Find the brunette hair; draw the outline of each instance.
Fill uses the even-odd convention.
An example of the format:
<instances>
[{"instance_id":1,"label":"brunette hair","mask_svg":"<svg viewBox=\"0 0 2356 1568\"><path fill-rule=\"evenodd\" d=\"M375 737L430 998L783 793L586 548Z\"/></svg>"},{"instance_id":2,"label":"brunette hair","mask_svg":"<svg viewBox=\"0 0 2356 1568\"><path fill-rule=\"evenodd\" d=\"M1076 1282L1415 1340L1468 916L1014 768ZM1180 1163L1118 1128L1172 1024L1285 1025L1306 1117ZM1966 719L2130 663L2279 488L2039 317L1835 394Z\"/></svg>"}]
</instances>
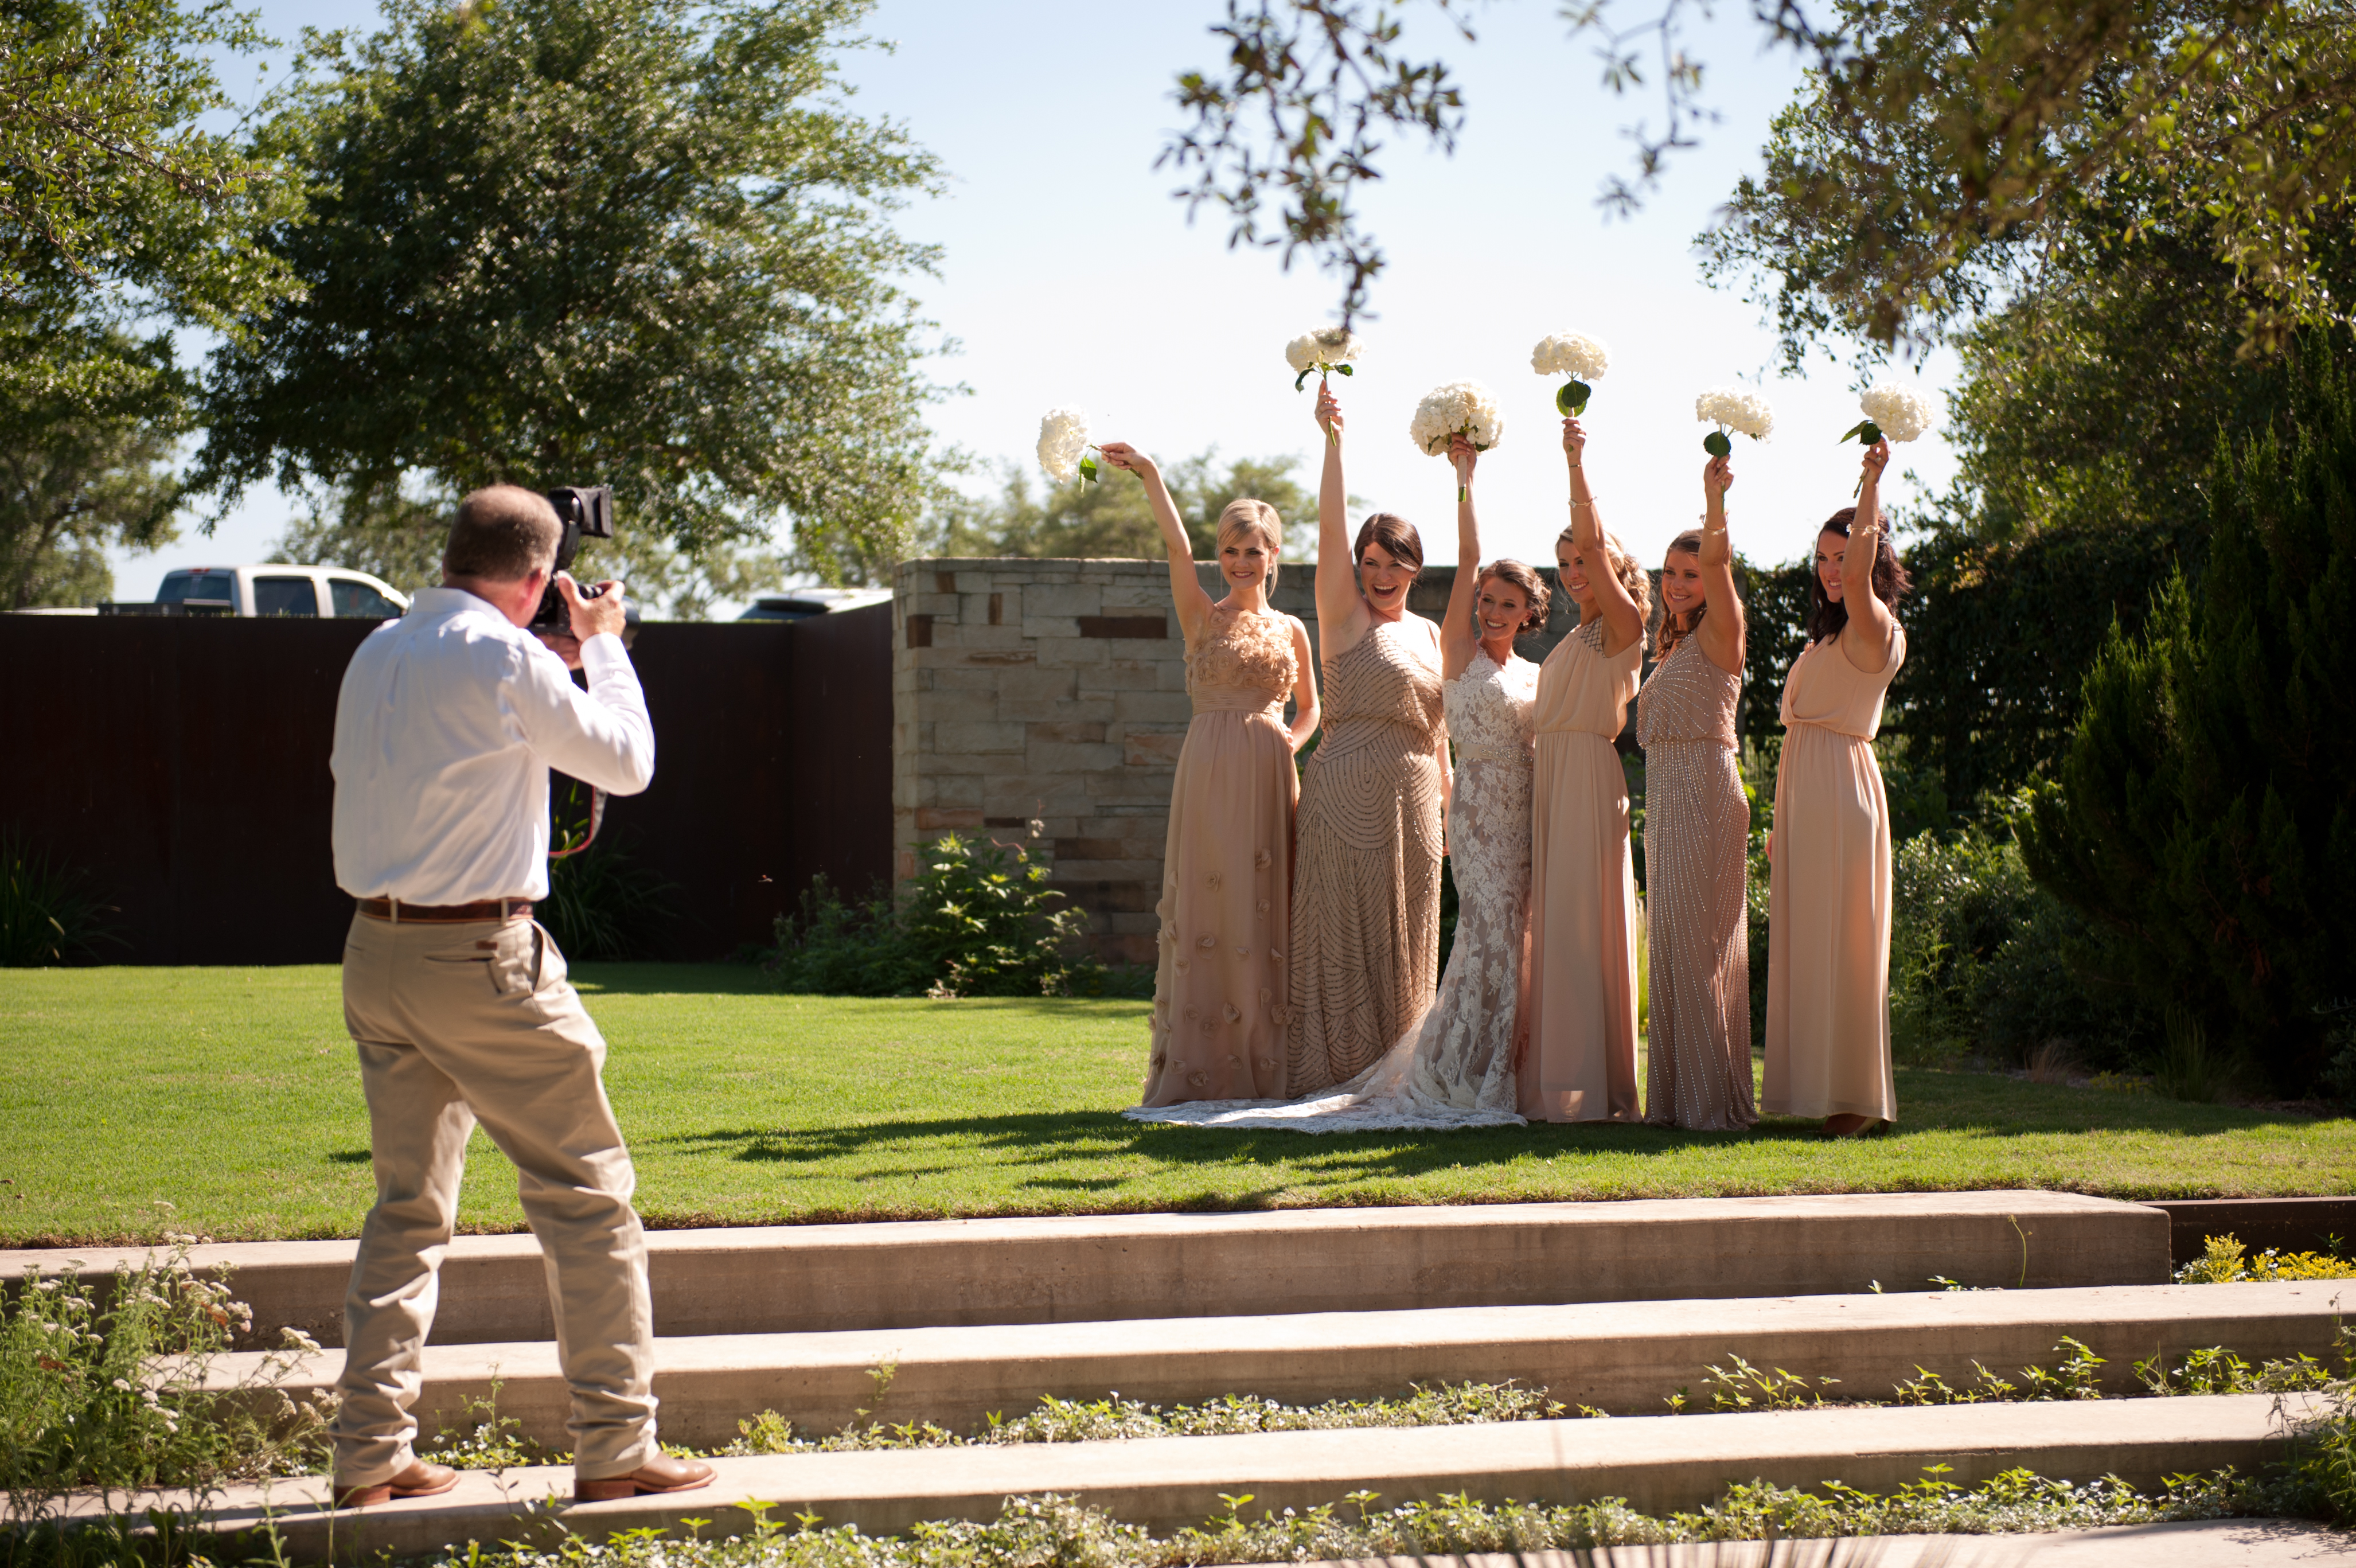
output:
<instances>
[{"instance_id":1,"label":"brunette hair","mask_svg":"<svg viewBox=\"0 0 2356 1568\"><path fill-rule=\"evenodd\" d=\"M1357 534L1352 556L1354 567L1362 564L1368 544L1379 544L1395 559L1408 564L1419 577L1424 559L1419 535L1412 524L1393 513L1375 512L1365 519Z\"/></svg>"},{"instance_id":2,"label":"brunette hair","mask_svg":"<svg viewBox=\"0 0 2356 1568\"><path fill-rule=\"evenodd\" d=\"M1911 589L1911 578L1891 546L1886 529L1877 529L1871 583L1874 595L1894 613L1899 601ZM1848 617L1846 603L1830 600L1812 557L1810 564L1811 599L1807 628L1811 643L1837 635L1845 627ZM1834 513L1819 530L1849 538L1856 513L1855 507L1846 507Z\"/></svg>"},{"instance_id":3,"label":"brunette hair","mask_svg":"<svg viewBox=\"0 0 2356 1568\"><path fill-rule=\"evenodd\" d=\"M1524 621L1516 631L1516 637L1538 629L1546 624L1551 594L1536 571L1526 564L1509 558L1500 558L1479 569L1475 584L1476 596L1482 585L1494 576L1523 592L1528 607Z\"/></svg>"},{"instance_id":4,"label":"brunette hair","mask_svg":"<svg viewBox=\"0 0 2356 1568\"><path fill-rule=\"evenodd\" d=\"M446 575L498 583L519 583L537 571L552 565L563 527L547 497L521 487L501 484L472 491L461 500L445 542L442 566Z\"/></svg>"},{"instance_id":5,"label":"brunette hair","mask_svg":"<svg viewBox=\"0 0 2356 1568\"><path fill-rule=\"evenodd\" d=\"M1264 536L1272 556L1264 583L1265 591L1272 592L1277 585L1279 564L1273 557L1282 547L1282 526L1280 515L1272 505L1256 499L1244 498L1230 501L1221 513L1215 526L1216 547L1222 552L1232 538L1248 533Z\"/></svg>"},{"instance_id":6,"label":"brunette hair","mask_svg":"<svg viewBox=\"0 0 2356 1568\"><path fill-rule=\"evenodd\" d=\"M1652 598L1650 575L1632 555L1615 534L1599 529L1609 569L1633 601L1639 614L1640 621L1649 629ZM1565 528L1558 538L1558 544L1569 543L1576 549L1578 542L1574 526Z\"/></svg>"}]
</instances>

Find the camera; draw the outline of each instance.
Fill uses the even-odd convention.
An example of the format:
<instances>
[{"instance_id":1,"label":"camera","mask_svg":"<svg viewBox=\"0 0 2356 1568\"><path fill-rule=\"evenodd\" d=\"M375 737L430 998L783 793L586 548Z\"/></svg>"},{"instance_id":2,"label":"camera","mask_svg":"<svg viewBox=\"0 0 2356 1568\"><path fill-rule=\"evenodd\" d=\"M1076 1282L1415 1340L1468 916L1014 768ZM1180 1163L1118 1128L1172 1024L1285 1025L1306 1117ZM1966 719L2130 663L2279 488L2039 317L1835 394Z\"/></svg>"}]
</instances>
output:
<instances>
[{"instance_id":1,"label":"camera","mask_svg":"<svg viewBox=\"0 0 2356 1568\"><path fill-rule=\"evenodd\" d=\"M583 538L611 539L614 534L612 489L608 486L562 487L545 492L562 527L552 570L552 579L530 627L535 630L566 631L570 626L569 610L552 580L554 573L571 568ZM598 596L598 591L584 585L579 591L584 598Z\"/></svg>"}]
</instances>

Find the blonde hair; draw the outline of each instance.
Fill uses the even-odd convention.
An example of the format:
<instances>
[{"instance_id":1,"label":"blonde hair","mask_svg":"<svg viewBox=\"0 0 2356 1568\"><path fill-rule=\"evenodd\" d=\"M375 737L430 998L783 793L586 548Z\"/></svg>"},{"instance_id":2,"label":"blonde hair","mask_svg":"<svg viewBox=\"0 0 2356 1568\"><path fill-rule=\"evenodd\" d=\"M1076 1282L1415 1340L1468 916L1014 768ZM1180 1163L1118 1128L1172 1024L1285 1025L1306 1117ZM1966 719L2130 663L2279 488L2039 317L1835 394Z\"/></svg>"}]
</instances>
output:
<instances>
[{"instance_id":1,"label":"blonde hair","mask_svg":"<svg viewBox=\"0 0 2356 1568\"><path fill-rule=\"evenodd\" d=\"M1222 553L1228 543L1248 534L1258 535L1267 542L1271 557L1263 589L1272 593L1277 585L1279 564L1276 558L1282 546L1282 526L1280 514L1270 504L1256 499L1241 498L1229 502L1218 518L1215 528L1216 546Z\"/></svg>"},{"instance_id":2,"label":"blonde hair","mask_svg":"<svg viewBox=\"0 0 2356 1568\"><path fill-rule=\"evenodd\" d=\"M1616 535L1607 531L1600 531L1609 569L1633 601L1639 614L1640 621L1649 629L1651 616L1651 578L1649 573L1634 559ZM1558 543L1570 543L1576 551L1578 542L1575 527L1565 527L1558 538Z\"/></svg>"}]
</instances>

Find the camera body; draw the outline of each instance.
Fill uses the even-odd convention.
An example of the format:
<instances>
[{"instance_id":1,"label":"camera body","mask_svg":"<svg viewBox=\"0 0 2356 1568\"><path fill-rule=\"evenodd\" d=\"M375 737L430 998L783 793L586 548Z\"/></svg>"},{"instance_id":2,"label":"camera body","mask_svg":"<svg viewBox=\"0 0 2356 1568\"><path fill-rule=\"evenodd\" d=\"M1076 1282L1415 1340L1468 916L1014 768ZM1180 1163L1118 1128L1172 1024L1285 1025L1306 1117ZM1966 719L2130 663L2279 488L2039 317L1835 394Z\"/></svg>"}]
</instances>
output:
<instances>
[{"instance_id":1,"label":"camera body","mask_svg":"<svg viewBox=\"0 0 2356 1568\"><path fill-rule=\"evenodd\" d=\"M570 569L583 538L609 539L614 536L612 489L603 485L591 487L562 487L545 492L562 527L552 570L552 581L530 624L532 630L565 631L570 628L569 610L552 581L554 572ZM584 597L597 596L597 591L584 585L579 590Z\"/></svg>"}]
</instances>

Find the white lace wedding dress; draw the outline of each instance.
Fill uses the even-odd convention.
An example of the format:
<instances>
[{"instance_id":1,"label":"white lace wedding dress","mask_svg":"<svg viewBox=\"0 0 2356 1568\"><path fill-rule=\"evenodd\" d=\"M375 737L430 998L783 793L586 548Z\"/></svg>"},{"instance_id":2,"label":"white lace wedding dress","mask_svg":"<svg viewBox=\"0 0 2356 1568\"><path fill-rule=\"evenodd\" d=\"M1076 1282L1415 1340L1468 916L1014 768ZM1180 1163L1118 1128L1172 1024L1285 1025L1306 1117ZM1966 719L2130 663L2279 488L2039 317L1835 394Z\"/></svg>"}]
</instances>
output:
<instances>
[{"instance_id":1,"label":"white lace wedding dress","mask_svg":"<svg viewBox=\"0 0 2356 1568\"><path fill-rule=\"evenodd\" d=\"M1448 730L1456 749L1454 785L1448 821L1450 863L1460 903L1453 945L1433 1002L1420 1019L1373 1067L1316 1099L1301 1101L1205 1101L1127 1111L1130 1119L1210 1127L1280 1128L1313 1133L1520 1124L1514 1065L1515 1023L1531 877L1531 791L1537 666L1517 658L1501 669L1483 650L1442 690Z\"/></svg>"}]
</instances>

